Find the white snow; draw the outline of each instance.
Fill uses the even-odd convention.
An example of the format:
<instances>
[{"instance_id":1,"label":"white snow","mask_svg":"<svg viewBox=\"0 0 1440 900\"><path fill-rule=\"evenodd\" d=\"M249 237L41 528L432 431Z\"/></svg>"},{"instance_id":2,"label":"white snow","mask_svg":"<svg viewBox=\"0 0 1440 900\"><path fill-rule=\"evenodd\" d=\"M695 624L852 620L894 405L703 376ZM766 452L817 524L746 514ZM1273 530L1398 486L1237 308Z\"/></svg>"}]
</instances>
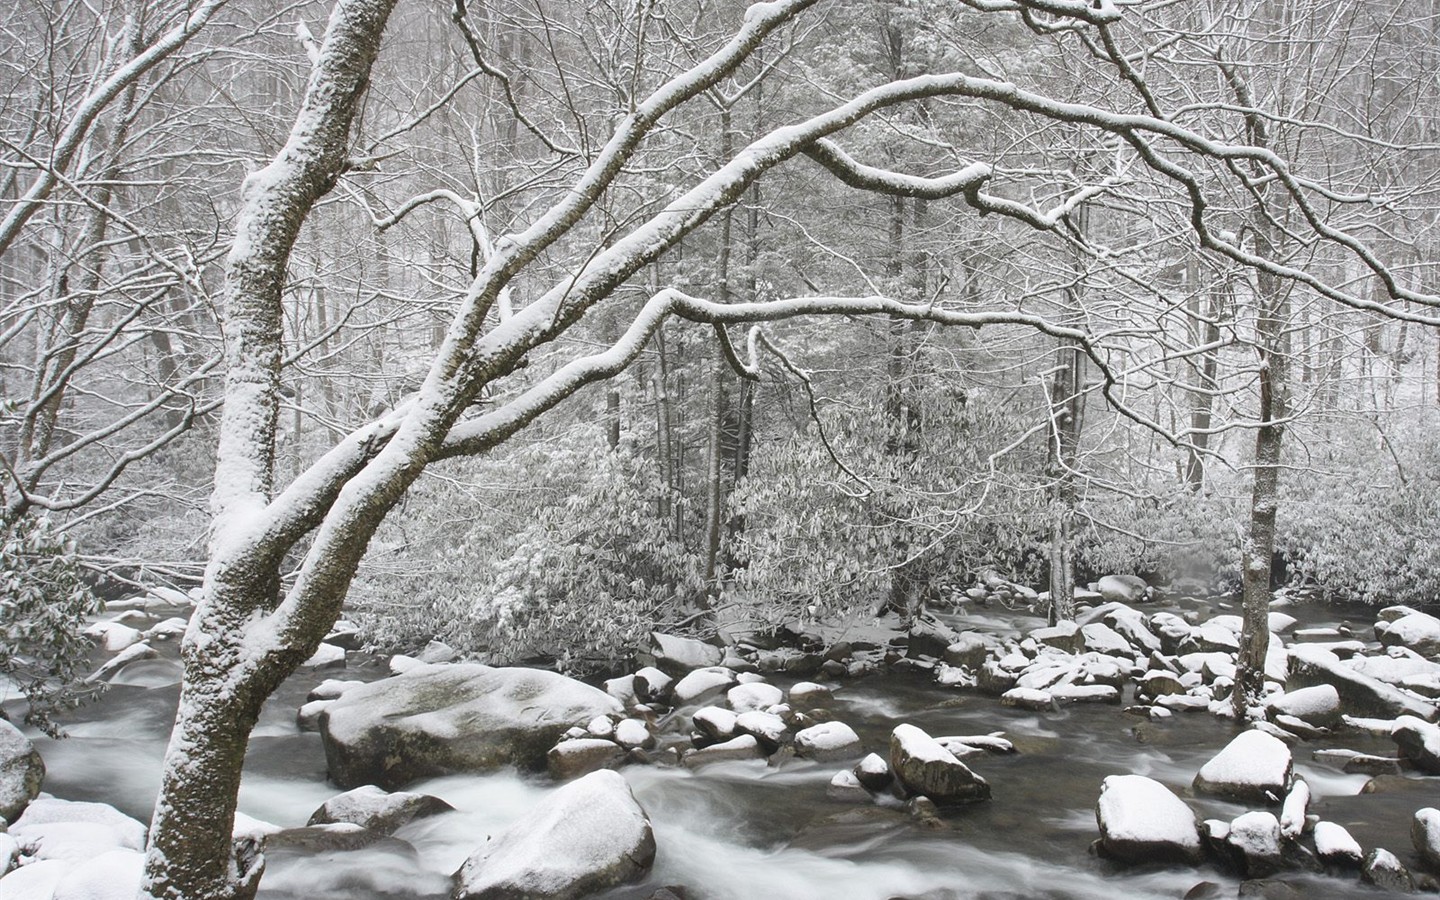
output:
<instances>
[{"instance_id":1,"label":"white snow","mask_svg":"<svg viewBox=\"0 0 1440 900\"><path fill-rule=\"evenodd\" d=\"M756 710L752 710L738 715L736 719L736 726L738 730L751 734L772 744L778 744L781 740L787 729L785 722L778 716L767 712Z\"/></svg>"},{"instance_id":2,"label":"white snow","mask_svg":"<svg viewBox=\"0 0 1440 900\"><path fill-rule=\"evenodd\" d=\"M1391 622L1377 622L1375 628L1377 635L1382 635L1407 646L1432 646L1440 642L1440 619L1423 612L1411 612ZM1381 642L1390 643L1383 638Z\"/></svg>"},{"instance_id":3,"label":"white snow","mask_svg":"<svg viewBox=\"0 0 1440 900\"><path fill-rule=\"evenodd\" d=\"M742 713L754 710L765 710L784 702L784 692L776 686L761 682L742 683L727 692L727 700L731 708L738 713Z\"/></svg>"},{"instance_id":4,"label":"white snow","mask_svg":"<svg viewBox=\"0 0 1440 900\"><path fill-rule=\"evenodd\" d=\"M329 668L339 668L345 666L348 652L338 646L322 642L313 655L300 664L302 668L318 669Z\"/></svg>"},{"instance_id":5,"label":"white snow","mask_svg":"<svg viewBox=\"0 0 1440 900\"><path fill-rule=\"evenodd\" d=\"M1214 757L1202 767L1196 779L1197 789L1204 785L1224 792L1237 790L1257 794L1273 792L1278 800L1289 779L1292 765L1291 752L1284 742L1262 731L1250 730L1238 735Z\"/></svg>"},{"instance_id":6,"label":"white snow","mask_svg":"<svg viewBox=\"0 0 1440 900\"><path fill-rule=\"evenodd\" d=\"M1281 634L1293 628L1298 622L1295 617L1285 613L1272 611L1268 615L1268 630L1275 634Z\"/></svg>"},{"instance_id":7,"label":"white snow","mask_svg":"<svg viewBox=\"0 0 1440 900\"><path fill-rule=\"evenodd\" d=\"M628 749L641 747L651 742L653 738L648 727L644 721L632 718L627 718L618 723L615 727L614 734L615 741Z\"/></svg>"},{"instance_id":8,"label":"white snow","mask_svg":"<svg viewBox=\"0 0 1440 900\"><path fill-rule=\"evenodd\" d=\"M1129 655L1133 653L1133 649L1128 641L1121 635L1107 625L1097 622L1082 627L1081 631L1085 648L1092 651L1113 655Z\"/></svg>"},{"instance_id":9,"label":"white snow","mask_svg":"<svg viewBox=\"0 0 1440 900\"><path fill-rule=\"evenodd\" d=\"M1304 829L1306 814L1311 798L1311 792L1307 783L1303 778L1297 776L1290 791L1284 801L1280 818L1281 833L1284 837L1293 839L1299 837Z\"/></svg>"},{"instance_id":10,"label":"white snow","mask_svg":"<svg viewBox=\"0 0 1440 900\"><path fill-rule=\"evenodd\" d=\"M30 803L17 821L10 826L9 832L29 855L41 859L84 860L113 849L144 850L147 827L106 804L66 801L43 795Z\"/></svg>"},{"instance_id":11,"label":"white snow","mask_svg":"<svg viewBox=\"0 0 1440 900\"><path fill-rule=\"evenodd\" d=\"M672 667L677 670L691 670L719 665L723 655L720 648L694 639L653 631L650 636L652 651L656 657L659 665L666 668Z\"/></svg>"},{"instance_id":12,"label":"white snow","mask_svg":"<svg viewBox=\"0 0 1440 900\"><path fill-rule=\"evenodd\" d=\"M682 704L696 700L709 693L727 688L736 682L734 671L724 667L712 666L691 671L676 683L673 691L676 701Z\"/></svg>"},{"instance_id":13,"label":"white snow","mask_svg":"<svg viewBox=\"0 0 1440 900\"><path fill-rule=\"evenodd\" d=\"M918 727L903 722L894 728L891 739L898 742L904 756L922 762L943 762L959 765L959 761L937 741Z\"/></svg>"},{"instance_id":14,"label":"white snow","mask_svg":"<svg viewBox=\"0 0 1440 900\"><path fill-rule=\"evenodd\" d=\"M702 731L714 737L728 738L735 733L737 714L730 710L712 706L707 706L697 711L692 718L697 727Z\"/></svg>"},{"instance_id":15,"label":"white snow","mask_svg":"<svg viewBox=\"0 0 1440 900\"><path fill-rule=\"evenodd\" d=\"M1198 851L1200 841L1193 812L1184 802L1160 782L1142 775L1107 776L1102 783L1096 815L1101 832L1112 840L1171 844Z\"/></svg>"},{"instance_id":16,"label":"white snow","mask_svg":"<svg viewBox=\"0 0 1440 900\"><path fill-rule=\"evenodd\" d=\"M850 726L842 722L833 721L818 724L801 730L795 735L795 746L799 755L815 758L835 757L858 752L861 745L860 738Z\"/></svg>"},{"instance_id":17,"label":"white snow","mask_svg":"<svg viewBox=\"0 0 1440 900\"><path fill-rule=\"evenodd\" d=\"M795 684L790 688L789 699L792 704L812 704L830 699L832 694L829 688L814 682L802 681Z\"/></svg>"},{"instance_id":18,"label":"white snow","mask_svg":"<svg viewBox=\"0 0 1440 900\"><path fill-rule=\"evenodd\" d=\"M456 873L457 896L475 895L487 890L512 891L527 896L573 895L566 892L591 873L617 866L647 869L655 849L650 823L621 774L600 769L560 788L503 833L483 843Z\"/></svg>"},{"instance_id":19,"label":"white snow","mask_svg":"<svg viewBox=\"0 0 1440 900\"><path fill-rule=\"evenodd\" d=\"M1273 813L1266 811L1249 811L1232 820L1229 833L1226 839L1229 844L1241 850L1246 856L1269 857L1278 857L1280 853L1281 825Z\"/></svg>"},{"instance_id":20,"label":"white snow","mask_svg":"<svg viewBox=\"0 0 1440 900\"><path fill-rule=\"evenodd\" d=\"M139 630L116 621L101 621L93 623L85 628L83 633L99 643L106 652L115 653L123 650L141 641L143 636Z\"/></svg>"},{"instance_id":21,"label":"white snow","mask_svg":"<svg viewBox=\"0 0 1440 900\"><path fill-rule=\"evenodd\" d=\"M1332 685L1323 684L1269 697L1265 704L1268 709L1276 713L1295 717L1307 722L1313 722L1337 716L1340 710L1340 702L1338 693Z\"/></svg>"},{"instance_id":22,"label":"white snow","mask_svg":"<svg viewBox=\"0 0 1440 900\"><path fill-rule=\"evenodd\" d=\"M1058 686L1051 689L1049 693L1053 699L1061 701L1078 702L1104 702L1119 701L1120 691L1115 686L1098 684L1092 685L1077 685L1072 684Z\"/></svg>"},{"instance_id":23,"label":"white snow","mask_svg":"<svg viewBox=\"0 0 1440 900\"><path fill-rule=\"evenodd\" d=\"M1320 821L1315 825L1313 836L1317 853L1323 858L1330 858L1339 856L1348 857L1358 864L1363 858L1364 854L1360 845L1343 826L1327 821Z\"/></svg>"}]
</instances>

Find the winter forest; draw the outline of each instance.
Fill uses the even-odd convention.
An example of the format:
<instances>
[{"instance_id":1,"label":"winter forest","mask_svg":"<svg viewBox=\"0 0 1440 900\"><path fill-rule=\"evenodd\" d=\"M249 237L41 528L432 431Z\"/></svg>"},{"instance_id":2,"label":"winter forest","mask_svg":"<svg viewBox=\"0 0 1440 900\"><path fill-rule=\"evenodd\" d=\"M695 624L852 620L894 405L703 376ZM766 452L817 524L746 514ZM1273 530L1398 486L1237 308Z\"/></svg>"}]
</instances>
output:
<instances>
[{"instance_id":1,"label":"winter forest","mask_svg":"<svg viewBox=\"0 0 1440 900\"><path fill-rule=\"evenodd\" d=\"M1432 0L232 0L16 0L0 11L0 900L571 900L949 900L1389 896L1440 890L1440 4Z\"/></svg>"}]
</instances>

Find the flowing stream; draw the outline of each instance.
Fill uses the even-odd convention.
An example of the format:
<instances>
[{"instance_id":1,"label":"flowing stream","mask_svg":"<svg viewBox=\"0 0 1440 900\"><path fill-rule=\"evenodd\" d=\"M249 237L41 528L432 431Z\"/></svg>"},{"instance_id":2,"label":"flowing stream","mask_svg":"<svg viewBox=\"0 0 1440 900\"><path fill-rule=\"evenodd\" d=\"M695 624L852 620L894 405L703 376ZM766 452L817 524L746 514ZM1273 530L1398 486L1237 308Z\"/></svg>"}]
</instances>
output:
<instances>
[{"instance_id":1,"label":"flowing stream","mask_svg":"<svg viewBox=\"0 0 1440 900\"><path fill-rule=\"evenodd\" d=\"M1199 712L1149 722L1110 704L1078 704L1047 715L1003 708L992 698L933 685L916 677L889 674L837 684L830 710L859 733L867 751L885 752L893 725L908 721L937 736L1004 733L1019 753L970 757L966 762L991 782L994 800L943 812L941 828L915 819L899 803L847 805L826 799L826 784L843 763L820 764L793 759L772 767L761 761L715 763L693 772L683 767L631 766L621 770L652 819L659 850L654 869L642 888L626 887L603 896L643 898L662 885L683 885L691 897L712 900L886 900L890 898L1024 898L1112 900L1119 898L1180 898L1201 881L1217 882L1232 897L1238 880L1209 867L1125 870L1088 852L1098 834L1093 811L1104 776L1128 773L1148 774L1180 793L1201 816L1230 820L1247 807L1186 794L1196 771L1234 735L1234 726ZM440 898L448 896L449 876L475 848L537 803L552 787L544 777L505 773L432 779L407 788L445 798L457 811L410 823L391 838L362 850L343 852L272 851L261 889L262 898ZM49 770L45 790L66 799L105 801L147 822L178 692L174 660L162 659L133 664L99 702L82 709L68 724L65 740L35 739ZM270 702L254 734L240 800L242 813L282 826L301 825L336 789L327 783L321 739L298 731L293 718L306 693L327 675L371 680L384 671L373 663L347 672L297 674ZM1380 845L1410 860L1409 820L1416 808L1437 804L1436 778L1388 778L1384 792L1359 794L1369 778L1311 758L1315 748L1340 747L1393 756L1389 738L1347 734L1296 747L1296 766L1316 795L1311 811L1347 827L1366 850ZM1311 898L1383 897L1349 877L1286 876ZM687 730L675 723L672 740Z\"/></svg>"}]
</instances>

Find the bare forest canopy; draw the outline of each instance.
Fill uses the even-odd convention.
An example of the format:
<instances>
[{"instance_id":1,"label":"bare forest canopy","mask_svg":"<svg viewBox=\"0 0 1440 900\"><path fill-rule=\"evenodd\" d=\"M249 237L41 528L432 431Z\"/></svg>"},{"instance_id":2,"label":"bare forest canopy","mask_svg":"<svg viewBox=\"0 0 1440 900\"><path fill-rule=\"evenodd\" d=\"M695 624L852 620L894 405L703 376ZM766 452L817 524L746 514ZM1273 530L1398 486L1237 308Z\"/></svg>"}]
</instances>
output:
<instances>
[{"instance_id":1,"label":"bare forest canopy","mask_svg":"<svg viewBox=\"0 0 1440 900\"><path fill-rule=\"evenodd\" d=\"M652 628L888 608L907 616L962 589L986 569L1051 591L1062 619L1077 580L1111 571L1241 582L1252 613L1281 559L1287 576L1360 600L1430 602L1438 587L1440 299L1436 291L1440 10L1434 0L1116 2L1101 0L778 0L774 2L270 2L266 0L27 0L0 11L0 491L7 556L28 560L30 604L44 606L47 578L84 611L78 577L201 586L203 599L186 646L186 696L153 836L149 871L155 896L220 896L238 876L225 867L233 789L258 704L319 642L346 603L397 645L440 636L464 649L592 667Z\"/></svg>"}]
</instances>

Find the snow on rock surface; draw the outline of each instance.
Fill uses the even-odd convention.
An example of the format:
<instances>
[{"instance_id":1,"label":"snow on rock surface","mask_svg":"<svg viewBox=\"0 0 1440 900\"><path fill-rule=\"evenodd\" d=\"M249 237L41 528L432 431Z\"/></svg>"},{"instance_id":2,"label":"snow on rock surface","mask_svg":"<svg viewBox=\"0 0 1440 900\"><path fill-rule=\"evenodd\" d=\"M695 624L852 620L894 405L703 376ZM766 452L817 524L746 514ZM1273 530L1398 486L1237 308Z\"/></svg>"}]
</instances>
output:
<instances>
[{"instance_id":1,"label":"snow on rock surface","mask_svg":"<svg viewBox=\"0 0 1440 900\"><path fill-rule=\"evenodd\" d=\"M604 769L563 786L506 831L483 844L455 873L455 900L521 900L528 897L567 900L586 896L642 877L654 861L656 846L650 822L621 775Z\"/></svg>"},{"instance_id":2,"label":"snow on rock surface","mask_svg":"<svg viewBox=\"0 0 1440 900\"><path fill-rule=\"evenodd\" d=\"M726 696L730 706L737 714L755 710L765 710L784 702L784 692L776 686L761 682L751 682L730 688Z\"/></svg>"},{"instance_id":3,"label":"snow on rock surface","mask_svg":"<svg viewBox=\"0 0 1440 900\"><path fill-rule=\"evenodd\" d=\"M1302 833L1305 825L1307 810L1311 800L1311 792L1307 782L1301 776L1296 776L1290 791L1286 796L1282 806L1280 826L1282 836L1288 839L1298 839Z\"/></svg>"},{"instance_id":4,"label":"snow on rock surface","mask_svg":"<svg viewBox=\"0 0 1440 900\"><path fill-rule=\"evenodd\" d=\"M1337 723L1341 713L1339 695L1333 685L1323 684L1269 697L1264 704L1272 714L1293 716L1313 726L1328 726Z\"/></svg>"},{"instance_id":5,"label":"snow on rock surface","mask_svg":"<svg viewBox=\"0 0 1440 900\"><path fill-rule=\"evenodd\" d=\"M333 644L321 643L313 655L300 664L302 668L319 669L344 668L347 660L347 651L343 648Z\"/></svg>"},{"instance_id":6,"label":"snow on rock surface","mask_svg":"<svg viewBox=\"0 0 1440 900\"><path fill-rule=\"evenodd\" d=\"M1262 731L1250 730L1241 733L1200 769L1194 780L1195 791L1242 800L1278 802L1285 794L1291 778L1292 760L1290 749L1284 742Z\"/></svg>"},{"instance_id":7,"label":"snow on rock surface","mask_svg":"<svg viewBox=\"0 0 1440 900\"><path fill-rule=\"evenodd\" d=\"M144 637L141 631L117 621L110 620L92 623L83 630L84 635L96 641L106 652L115 653L123 650L141 641Z\"/></svg>"},{"instance_id":8,"label":"snow on rock surface","mask_svg":"<svg viewBox=\"0 0 1440 900\"><path fill-rule=\"evenodd\" d=\"M798 756L819 761L827 761L857 756L861 748L860 738L850 726L842 722L833 721L818 724L801 730L795 735L795 748Z\"/></svg>"},{"instance_id":9,"label":"snow on rock surface","mask_svg":"<svg viewBox=\"0 0 1440 900\"><path fill-rule=\"evenodd\" d=\"M737 715L733 711L713 706L700 708L693 716L692 721L701 733L712 740L721 741L728 740L735 736Z\"/></svg>"},{"instance_id":10,"label":"snow on rock surface","mask_svg":"<svg viewBox=\"0 0 1440 900\"><path fill-rule=\"evenodd\" d=\"M1401 755L1421 770L1430 774L1440 774L1440 727L1413 716L1401 716L1396 721L1391 734L1399 749Z\"/></svg>"},{"instance_id":11,"label":"snow on rock surface","mask_svg":"<svg viewBox=\"0 0 1440 900\"><path fill-rule=\"evenodd\" d=\"M52 900L133 900L138 895L144 866L144 853L129 849L116 849L101 853L93 858L77 861L55 884Z\"/></svg>"},{"instance_id":12,"label":"snow on rock surface","mask_svg":"<svg viewBox=\"0 0 1440 900\"><path fill-rule=\"evenodd\" d=\"M672 690L676 703L681 704L695 702L727 689L736 683L735 673L729 668L718 666L711 666L691 671L675 683Z\"/></svg>"},{"instance_id":13,"label":"snow on rock surface","mask_svg":"<svg viewBox=\"0 0 1440 900\"><path fill-rule=\"evenodd\" d=\"M968 768L933 738L919 728L909 724L900 724L892 732L889 754L889 765L895 776L910 793L924 795L939 804L989 799L991 792L988 782Z\"/></svg>"},{"instance_id":14,"label":"snow on rock surface","mask_svg":"<svg viewBox=\"0 0 1440 900\"><path fill-rule=\"evenodd\" d=\"M1398 893L1413 893L1415 887L1413 878L1410 873L1393 853L1382 848L1376 848L1367 855L1362 865L1361 882L1386 890Z\"/></svg>"},{"instance_id":15,"label":"snow on rock surface","mask_svg":"<svg viewBox=\"0 0 1440 900\"><path fill-rule=\"evenodd\" d=\"M399 676L346 690L321 716L321 730L330 776L337 785L348 788L367 783L393 789L417 778L461 772L488 771L508 764L539 769L556 740L572 725L583 724L598 715L622 712L621 703L604 692L553 672L521 668L496 668L473 664L421 665Z\"/></svg>"},{"instance_id":16,"label":"snow on rock surface","mask_svg":"<svg viewBox=\"0 0 1440 900\"><path fill-rule=\"evenodd\" d=\"M453 810L450 804L434 796L409 792L387 792L373 785L364 785L329 799L310 816L307 825L346 823L360 826L380 834L388 835L412 820Z\"/></svg>"},{"instance_id":17,"label":"snow on rock surface","mask_svg":"<svg viewBox=\"0 0 1440 900\"><path fill-rule=\"evenodd\" d=\"M1440 618L1422 612L1412 611L1396 620L1390 621L1377 621L1375 628L1376 638L1385 646L1403 646L1425 656L1433 656L1440 653Z\"/></svg>"},{"instance_id":18,"label":"snow on rock surface","mask_svg":"<svg viewBox=\"0 0 1440 900\"><path fill-rule=\"evenodd\" d=\"M1148 584L1138 576L1128 575L1104 575L1096 585L1097 592L1107 601L1129 604L1143 601L1147 598Z\"/></svg>"},{"instance_id":19,"label":"snow on rock surface","mask_svg":"<svg viewBox=\"0 0 1440 900\"><path fill-rule=\"evenodd\" d=\"M1327 683L1335 687L1346 710L1351 713L1368 716L1393 717L1411 714L1431 722L1437 717L1437 706L1418 699L1376 679L1360 673L1340 660L1334 653L1322 646L1297 644L1289 648L1291 683L1299 687Z\"/></svg>"},{"instance_id":20,"label":"snow on rock surface","mask_svg":"<svg viewBox=\"0 0 1440 900\"><path fill-rule=\"evenodd\" d=\"M718 666L722 660L723 654L720 648L694 639L653 631L650 635L651 653L655 658L655 665L669 675L677 676L695 669Z\"/></svg>"},{"instance_id":21,"label":"snow on rock surface","mask_svg":"<svg viewBox=\"0 0 1440 900\"><path fill-rule=\"evenodd\" d=\"M30 740L6 720L0 718L0 819L13 823L28 804L38 796L45 774L45 767L40 755Z\"/></svg>"},{"instance_id":22,"label":"snow on rock surface","mask_svg":"<svg viewBox=\"0 0 1440 900\"><path fill-rule=\"evenodd\" d=\"M9 833L18 842L25 854L40 859L75 861L91 859L109 850L119 849L143 851L146 837L146 826L104 803L66 801L43 795L31 803L20 817L10 826Z\"/></svg>"},{"instance_id":23,"label":"snow on rock surface","mask_svg":"<svg viewBox=\"0 0 1440 900\"><path fill-rule=\"evenodd\" d=\"M1411 833L1412 842L1424 868L1432 872L1440 872L1440 811L1432 807L1417 810L1412 820Z\"/></svg>"},{"instance_id":24,"label":"snow on rock surface","mask_svg":"<svg viewBox=\"0 0 1440 900\"><path fill-rule=\"evenodd\" d=\"M1161 783L1143 775L1120 775L1105 777L1096 809L1096 821L1101 833L1102 846L1108 856L1131 863L1168 862L1196 864L1204 857L1194 814L1184 802Z\"/></svg>"},{"instance_id":25,"label":"snow on rock surface","mask_svg":"<svg viewBox=\"0 0 1440 900\"><path fill-rule=\"evenodd\" d=\"M1251 878L1266 877L1275 873L1282 867L1281 856L1281 826L1274 814L1267 811L1249 811L1231 821L1225 842L1239 857L1246 876Z\"/></svg>"},{"instance_id":26,"label":"snow on rock surface","mask_svg":"<svg viewBox=\"0 0 1440 900\"><path fill-rule=\"evenodd\" d=\"M1313 834L1317 855L1327 863L1358 868L1364 857L1363 849L1344 827L1330 821L1320 821L1315 826Z\"/></svg>"},{"instance_id":27,"label":"snow on rock surface","mask_svg":"<svg viewBox=\"0 0 1440 900\"><path fill-rule=\"evenodd\" d=\"M547 769L552 778L558 781L569 780L605 768L615 768L625 761L627 750L611 740L599 738L582 738L560 742L547 753Z\"/></svg>"}]
</instances>

